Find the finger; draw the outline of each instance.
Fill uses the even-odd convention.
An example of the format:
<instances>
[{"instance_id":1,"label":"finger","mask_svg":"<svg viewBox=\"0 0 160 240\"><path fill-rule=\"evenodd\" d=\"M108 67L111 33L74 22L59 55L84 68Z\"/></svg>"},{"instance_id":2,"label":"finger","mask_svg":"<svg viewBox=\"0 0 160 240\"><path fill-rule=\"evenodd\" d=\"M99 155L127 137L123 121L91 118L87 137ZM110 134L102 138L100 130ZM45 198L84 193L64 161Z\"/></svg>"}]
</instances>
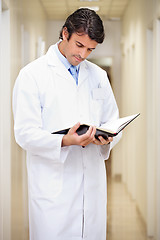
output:
<instances>
[{"instance_id":1,"label":"finger","mask_svg":"<svg viewBox=\"0 0 160 240\"><path fill-rule=\"evenodd\" d=\"M93 142L93 144L99 145L103 145L100 140L95 139Z\"/></svg>"},{"instance_id":2,"label":"finger","mask_svg":"<svg viewBox=\"0 0 160 240\"><path fill-rule=\"evenodd\" d=\"M88 140L90 141L94 141L95 140L96 128L95 126L92 126L92 131L91 132Z\"/></svg>"},{"instance_id":3,"label":"finger","mask_svg":"<svg viewBox=\"0 0 160 240\"><path fill-rule=\"evenodd\" d=\"M74 134L80 126L80 122L76 123L72 128L71 127L68 133L70 134Z\"/></svg>"},{"instance_id":4,"label":"finger","mask_svg":"<svg viewBox=\"0 0 160 240\"><path fill-rule=\"evenodd\" d=\"M91 126L90 126L89 130L84 134L82 135L80 141L81 139L81 144L85 146L94 141L95 139L95 131L96 131L95 127Z\"/></svg>"},{"instance_id":5,"label":"finger","mask_svg":"<svg viewBox=\"0 0 160 240\"><path fill-rule=\"evenodd\" d=\"M113 141L113 137L109 137L108 139L110 143L111 142Z\"/></svg>"},{"instance_id":6,"label":"finger","mask_svg":"<svg viewBox=\"0 0 160 240\"><path fill-rule=\"evenodd\" d=\"M86 133L82 135L79 136L79 138L81 142L85 141L90 138L92 132L92 128L94 127L90 126Z\"/></svg>"},{"instance_id":7,"label":"finger","mask_svg":"<svg viewBox=\"0 0 160 240\"><path fill-rule=\"evenodd\" d=\"M109 137L106 141L102 136L97 137L99 138L100 142L104 145L110 143Z\"/></svg>"},{"instance_id":8,"label":"finger","mask_svg":"<svg viewBox=\"0 0 160 240\"><path fill-rule=\"evenodd\" d=\"M88 139L86 139L89 143L95 140L96 127L94 126L93 126L89 129L90 131L89 132Z\"/></svg>"}]
</instances>

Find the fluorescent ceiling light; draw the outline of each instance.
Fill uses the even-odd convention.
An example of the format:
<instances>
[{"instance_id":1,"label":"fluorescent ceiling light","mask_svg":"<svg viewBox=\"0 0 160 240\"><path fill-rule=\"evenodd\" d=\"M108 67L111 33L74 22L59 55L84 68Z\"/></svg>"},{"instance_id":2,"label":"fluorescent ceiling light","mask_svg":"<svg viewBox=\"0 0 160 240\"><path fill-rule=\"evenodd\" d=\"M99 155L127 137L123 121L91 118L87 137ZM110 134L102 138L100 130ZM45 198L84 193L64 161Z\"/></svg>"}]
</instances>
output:
<instances>
[{"instance_id":1,"label":"fluorescent ceiling light","mask_svg":"<svg viewBox=\"0 0 160 240\"><path fill-rule=\"evenodd\" d=\"M108 18L108 20L113 21L120 21L120 17L110 17L112 18Z\"/></svg>"},{"instance_id":2,"label":"fluorescent ceiling light","mask_svg":"<svg viewBox=\"0 0 160 240\"><path fill-rule=\"evenodd\" d=\"M98 2L100 0L78 0L81 2Z\"/></svg>"},{"instance_id":3,"label":"fluorescent ceiling light","mask_svg":"<svg viewBox=\"0 0 160 240\"><path fill-rule=\"evenodd\" d=\"M82 8L87 8L95 11L95 12L99 11L100 7L99 9L99 6L84 6L86 7L82 6L84 7L79 7L79 9Z\"/></svg>"}]
</instances>

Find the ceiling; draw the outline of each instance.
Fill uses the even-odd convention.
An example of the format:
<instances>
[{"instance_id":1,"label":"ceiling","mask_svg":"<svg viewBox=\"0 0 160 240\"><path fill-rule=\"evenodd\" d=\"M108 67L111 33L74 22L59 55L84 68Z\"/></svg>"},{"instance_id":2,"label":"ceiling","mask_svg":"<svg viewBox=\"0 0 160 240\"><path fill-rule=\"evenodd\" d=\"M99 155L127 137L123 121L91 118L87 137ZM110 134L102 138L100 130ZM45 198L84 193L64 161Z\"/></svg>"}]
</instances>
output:
<instances>
[{"instance_id":1,"label":"ceiling","mask_svg":"<svg viewBox=\"0 0 160 240\"><path fill-rule=\"evenodd\" d=\"M88 7L93 8L97 7L100 9L97 11L95 10L101 17L104 21L106 19L118 20L122 17L128 4L130 0L40 0L41 3L46 13L48 19L53 20L64 20L69 15L77 9L81 7Z\"/></svg>"}]
</instances>

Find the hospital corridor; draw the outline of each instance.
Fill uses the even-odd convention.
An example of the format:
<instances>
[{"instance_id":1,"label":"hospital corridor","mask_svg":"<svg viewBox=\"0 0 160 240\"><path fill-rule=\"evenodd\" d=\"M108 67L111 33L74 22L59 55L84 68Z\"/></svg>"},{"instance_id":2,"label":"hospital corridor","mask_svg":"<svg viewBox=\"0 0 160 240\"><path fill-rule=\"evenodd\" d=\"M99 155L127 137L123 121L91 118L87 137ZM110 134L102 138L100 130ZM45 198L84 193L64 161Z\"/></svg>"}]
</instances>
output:
<instances>
[{"instance_id":1,"label":"hospital corridor","mask_svg":"<svg viewBox=\"0 0 160 240\"><path fill-rule=\"evenodd\" d=\"M160 0L26 0L0 0L0 240L31 240L29 236L29 205L28 183L27 168L30 164L26 161L28 154L15 142L13 109L17 102L12 101L15 82L21 69L34 60L46 54L51 45L55 46L59 39L60 32L67 17L78 9L88 8L93 10L99 15L103 22L105 34L103 43L95 46L95 40L87 40L92 43L87 59L90 65L96 64L106 72L118 107L120 118L140 113L139 117L126 127L122 132L122 139L111 149L109 158L104 161L103 168L107 182L106 194L107 206L106 240L160 240L160 106ZM70 239L66 237L52 240L96 240L85 237L85 211L83 208L82 230L82 236ZM105 98L104 92L95 92L96 100L93 107L95 118L100 105ZM82 164L84 168L83 183L86 181L85 172L97 162L93 157L93 163L86 166ZM82 145L82 157L78 156L78 160L85 159L83 153L89 151L93 153L89 148ZM97 184L104 179L95 179L97 172L88 172ZM67 156L66 146L57 144L57 148L64 146L64 150L57 156ZM56 190L64 184L58 181L53 184ZM44 98L48 105L43 109L48 112L49 98ZM32 240L51 240L39 235L39 239L36 238ZM63 169L64 160L60 165L56 165L57 169ZM63 87L60 97L68 93ZM82 167L79 163L73 161L73 166ZM37 154L32 154L36 166ZM96 150L94 153L102 158L102 154ZM40 180L46 180L48 176L44 174ZM65 120L67 111L64 106L64 113L63 117ZM79 103L85 109L89 104ZM25 103L23 113L27 116ZM39 175L31 176L37 181ZM56 118L57 124L64 121ZM47 85L48 91L52 96L52 91ZM34 100L35 94L33 85L32 91ZM60 106L58 100L53 106ZM71 146L78 152L78 146ZM83 194L83 207L86 199ZM68 173L72 174L71 169L67 168ZM79 175L72 181L76 183ZM22 89L27 90L27 83ZM42 123L38 123L38 131ZM93 195L97 200L101 197ZM47 86L43 83L42 90ZM90 72L90 78L95 74ZM75 191L73 187L68 192ZM47 82L47 76L43 79ZM83 36L77 34L79 38ZM45 163L41 160L41 165ZM95 226L93 221L93 231ZM70 95L75 94L71 91ZM45 155L42 148L41 152Z\"/></svg>"}]
</instances>

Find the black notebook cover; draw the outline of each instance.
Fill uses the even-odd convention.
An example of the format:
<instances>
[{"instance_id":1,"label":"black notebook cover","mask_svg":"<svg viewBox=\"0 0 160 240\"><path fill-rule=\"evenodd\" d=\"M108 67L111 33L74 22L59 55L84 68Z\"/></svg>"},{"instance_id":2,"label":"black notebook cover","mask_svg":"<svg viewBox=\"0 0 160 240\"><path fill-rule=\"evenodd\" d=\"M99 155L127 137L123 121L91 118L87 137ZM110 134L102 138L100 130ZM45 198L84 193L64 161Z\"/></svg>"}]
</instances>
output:
<instances>
[{"instance_id":1,"label":"black notebook cover","mask_svg":"<svg viewBox=\"0 0 160 240\"><path fill-rule=\"evenodd\" d=\"M113 137L117 135L119 133L112 134L114 133L110 133L99 129L96 129L96 131L95 138L99 140L98 137L101 136L105 139L108 139L108 137ZM89 125L82 124L77 130L77 134L80 135L85 134L89 128ZM70 128L62 130L55 132L51 133L53 134L64 134L64 135L68 133L69 129Z\"/></svg>"},{"instance_id":2,"label":"black notebook cover","mask_svg":"<svg viewBox=\"0 0 160 240\"><path fill-rule=\"evenodd\" d=\"M141 114L139 113L134 115L133 115L122 118L115 120L117 121L121 120L118 126L117 130L108 131L104 129L98 128L96 130L95 138L99 140L98 137L101 136L105 139L108 139L108 137L113 137L115 136L120 132L129 124L136 118ZM90 126L86 124L82 124L77 130L77 134L80 135L85 134L89 128ZM54 132L51 134L65 134L63 135L67 134L70 128L68 128L66 129Z\"/></svg>"}]
</instances>

